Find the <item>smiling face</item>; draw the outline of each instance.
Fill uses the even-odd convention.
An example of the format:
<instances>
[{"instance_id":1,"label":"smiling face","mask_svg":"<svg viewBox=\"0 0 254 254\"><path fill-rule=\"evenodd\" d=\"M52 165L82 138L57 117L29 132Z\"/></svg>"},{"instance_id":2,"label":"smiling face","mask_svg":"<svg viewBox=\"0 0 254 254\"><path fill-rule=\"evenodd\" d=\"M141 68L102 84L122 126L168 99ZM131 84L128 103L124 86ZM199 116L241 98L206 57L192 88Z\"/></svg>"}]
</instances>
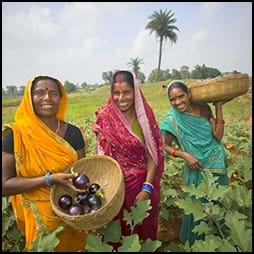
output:
<instances>
[{"instance_id":1,"label":"smiling face","mask_svg":"<svg viewBox=\"0 0 254 254\"><path fill-rule=\"evenodd\" d=\"M57 113L60 101L61 96L60 95L60 91L57 84L52 80L48 79L43 79L45 80L40 80L36 82L33 86L32 91L32 101L34 110L37 115L42 118L53 117L55 117Z\"/></svg>"},{"instance_id":2,"label":"smiling face","mask_svg":"<svg viewBox=\"0 0 254 254\"><path fill-rule=\"evenodd\" d=\"M186 92L182 89L177 87L173 87L175 88L171 89L168 95L169 96L169 100L173 108L174 107L177 111L181 112L183 112L187 111L190 105L190 93Z\"/></svg>"},{"instance_id":3,"label":"smiling face","mask_svg":"<svg viewBox=\"0 0 254 254\"><path fill-rule=\"evenodd\" d=\"M114 103L115 103L120 110L122 112L126 113L126 112L134 110L134 89L129 83L125 82L119 82L114 84L113 83L112 95Z\"/></svg>"}]
</instances>

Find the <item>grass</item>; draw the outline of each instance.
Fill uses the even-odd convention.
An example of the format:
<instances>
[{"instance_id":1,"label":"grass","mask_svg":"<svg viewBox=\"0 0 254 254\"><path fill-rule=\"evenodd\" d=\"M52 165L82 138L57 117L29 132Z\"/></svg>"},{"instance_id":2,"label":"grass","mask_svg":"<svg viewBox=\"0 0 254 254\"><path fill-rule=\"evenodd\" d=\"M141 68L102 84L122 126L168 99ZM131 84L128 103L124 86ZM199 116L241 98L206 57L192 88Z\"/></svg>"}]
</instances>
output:
<instances>
[{"instance_id":1,"label":"grass","mask_svg":"<svg viewBox=\"0 0 254 254\"><path fill-rule=\"evenodd\" d=\"M82 121L86 119L95 119L95 113L98 107L104 105L107 101L110 91L109 86L104 86L92 91L84 92L80 92L68 94L68 105L65 119L68 123L68 121L73 121L77 122ZM162 85L166 85L169 82L165 82L151 83L147 83L140 85L142 91L147 101L153 109L159 123L163 119L170 106L166 93L166 90L162 88ZM251 91L252 85L250 81L250 88L247 94L236 98L231 101L227 103L223 106L223 113L226 121L234 120L236 119L248 121L251 117L252 113L252 95ZM21 100L21 97L16 97L12 98L2 98L2 123L8 123L13 122L16 109L19 104ZM211 103L210 105L214 113L214 107Z\"/></svg>"}]
</instances>

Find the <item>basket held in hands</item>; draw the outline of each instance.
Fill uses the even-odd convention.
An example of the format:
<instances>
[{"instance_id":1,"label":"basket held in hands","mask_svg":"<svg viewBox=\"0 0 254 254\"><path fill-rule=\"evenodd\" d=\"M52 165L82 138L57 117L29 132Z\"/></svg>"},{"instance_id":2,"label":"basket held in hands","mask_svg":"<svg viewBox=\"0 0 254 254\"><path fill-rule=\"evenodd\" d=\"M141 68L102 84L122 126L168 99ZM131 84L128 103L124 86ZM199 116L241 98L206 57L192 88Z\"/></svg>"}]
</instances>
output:
<instances>
[{"instance_id":1,"label":"basket held in hands","mask_svg":"<svg viewBox=\"0 0 254 254\"><path fill-rule=\"evenodd\" d=\"M84 230L92 230L100 228L109 223L119 212L123 204L125 192L124 185L124 181L122 171L117 161L108 156L102 155L93 155L79 160L69 165L65 171L69 173L72 167L75 172L82 172L87 175L90 180L90 183L99 183L104 194L104 198L102 200L102 205L99 209L92 213L88 214L73 216L67 214L59 207L58 202L59 198L64 194L70 194L74 199L76 192L58 185L53 185L51 189L50 198L52 209L65 223L77 229Z\"/></svg>"}]
</instances>

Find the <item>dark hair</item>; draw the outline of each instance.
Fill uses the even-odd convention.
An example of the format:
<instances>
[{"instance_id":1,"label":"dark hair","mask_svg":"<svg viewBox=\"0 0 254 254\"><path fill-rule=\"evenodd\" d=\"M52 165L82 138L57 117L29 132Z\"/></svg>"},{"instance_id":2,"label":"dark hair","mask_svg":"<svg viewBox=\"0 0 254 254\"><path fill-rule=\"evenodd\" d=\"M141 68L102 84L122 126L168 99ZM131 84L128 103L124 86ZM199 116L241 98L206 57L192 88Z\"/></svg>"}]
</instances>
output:
<instances>
[{"instance_id":1,"label":"dark hair","mask_svg":"<svg viewBox=\"0 0 254 254\"><path fill-rule=\"evenodd\" d=\"M170 93L172 89L176 88L180 88L181 89L185 92L188 93L188 88L186 84L184 82L180 81L173 81L169 84L168 91L167 90L168 94Z\"/></svg>"},{"instance_id":2,"label":"dark hair","mask_svg":"<svg viewBox=\"0 0 254 254\"><path fill-rule=\"evenodd\" d=\"M60 96L61 98L62 92L61 94L60 84L58 80L54 78L47 76L38 76L32 81L31 92L33 92L35 86L39 81L44 80L49 80L53 81L56 84L59 91Z\"/></svg>"},{"instance_id":3,"label":"dark hair","mask_svg":"<svg viewBox=\"0 0 254 254\"><path fill-rule=\"evenodd\" d=\"M133 88L134 86L134 81L132 73L128 71L118 71L113 75L111 84L114 84L120 82L125 82L129 83Z\"/></svg>"}]
</instances>

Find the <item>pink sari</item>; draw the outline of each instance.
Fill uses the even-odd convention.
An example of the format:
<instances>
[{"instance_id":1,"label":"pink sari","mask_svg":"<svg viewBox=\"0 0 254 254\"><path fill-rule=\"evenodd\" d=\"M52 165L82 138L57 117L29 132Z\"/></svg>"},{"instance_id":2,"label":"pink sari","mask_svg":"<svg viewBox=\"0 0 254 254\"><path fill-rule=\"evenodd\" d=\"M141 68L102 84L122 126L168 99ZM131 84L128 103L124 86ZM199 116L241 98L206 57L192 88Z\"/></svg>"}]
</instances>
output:
<instances>
[{"instance_id":1,"label":"pink sari","mask_svg":"<svg viewBox=\"0 0 254 254\"><path fill-rule=\"evenodd\" d=\"M164 161L161 136L153 111L147 103L141 91L136 83L134 84L135 98L135 107L137 118L143 132L145 139L145 144L141 141L139 137L134 134L121 112L114 103L111 96L106 105L96 111L96 122L92 127L97 136L98 154L102 154L110 156L119 162L124 175L125 183L125 198L123 206L121 210L115 219L121 219L122 235L130 235L130 230L122 219L124 209L130 210L130 207L134 205L136 195L141 191L142 185L146 178L147 168L147 150L157 166L157 172L153 183L154 190L151 196L152 209L149 211L150 215L143 221L142 225L136 226L134 232L138 234L141 240L149 239L155 240L156 236L158 220L158 204L160 200L160 179L164 166ZM134 81L135 77L133 73Z\"/></svg>"}]
</instances>

